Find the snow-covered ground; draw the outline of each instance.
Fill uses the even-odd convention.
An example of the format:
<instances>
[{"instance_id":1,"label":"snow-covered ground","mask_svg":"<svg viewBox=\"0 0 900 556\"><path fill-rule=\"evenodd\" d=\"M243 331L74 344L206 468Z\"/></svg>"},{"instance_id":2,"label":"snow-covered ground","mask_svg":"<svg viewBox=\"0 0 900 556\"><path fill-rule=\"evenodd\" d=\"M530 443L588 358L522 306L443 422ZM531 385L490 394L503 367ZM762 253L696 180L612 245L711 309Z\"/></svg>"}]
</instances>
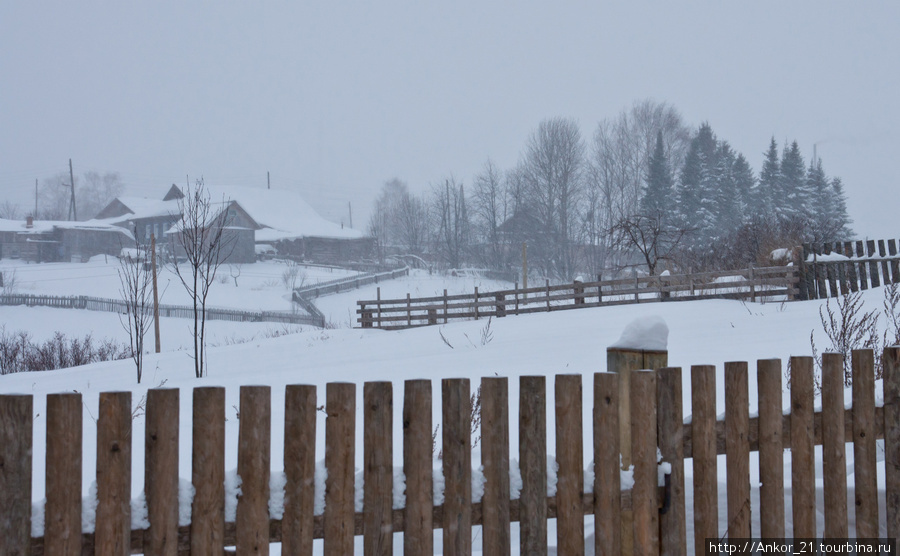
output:
<instances>
[{"instance_id":1,"label":"snow-covered ground","mask_svg":"<svg viewBox=\"0 0 900 556\"><path fill-rule=\"evenodd\" d=\"M344 328L321 330L305 327L295 334L267 339L265 324L252 328L242 323L222 323L217 339L233 334L256 337L244 343L221 341L209 351L209 377L193 379L193 362L186 349L146 355L143 384L137 385L132 361L109 362L59 371L0 376L0 393L34 393L34 501L44 498L45 394L76 390L84 395L84 492L86 496L95 475L96 416L99 391L131 390L136 404L150 388L165 382L167 388L181 388L180 475L190 477L190 389L198 385L226 386L226 469L236 469L239 389L240 385L272 385L273 475L282 470L284 385L298 383L317 385L319 404L325 404L325 383L341 381L356 382L359 409L365 381L390 380L395 385L394 458L399 466L402 454L401 404L404 379L432 379L435 398L433 423L440 423L440 378L470 377L474 391L481 376L509 376L511 454L517 454L518 376L539 374L548 376L548 401L552 404L552 376L566 372L584 375L585 447L591 446L589 393L593 373L606 370L606 347L613 345L631 320L659 318L668 326L669 365L683 367L685 407L690 408L690 364L715 364L719 370L717 410L724 411L723 362L750 361L750 412L756 412L755 359L810 354L809 331L820 328L818 311L823 301L758 304L714 300L690 302L654 303L486 319L393 332ZM111 335L120 326L115 316L81 311L0 307L0 324L10 329L45 330L69 327L93 330L97 336ZM442 294L443 289L466 291L478 285L481 292L493 289L492 282L468 278L455 280L415 272L411 277L380 284L383 297ZM83 275L40 280L37 274L17 273L24 292L31 283L43 293L86 293L101 272L86 270ZM355 300L375 297L375 286L315 301L332 320L355 318ZM133 463L133 494L136 498L143 488L143 417L134 418ZM251 267L243 268L240 287L228 286L235 304L251 303L237 298L252 295ZM758 464L755 454L751 456L754 531L759 531ZM720 530L725 531L725 458L719 460L720 486ZM863 294L868 310L881 308L882 290L878 289ZM356 444L358 468L362 468L362 416L358 409ZM324 457L324 416L318 421L317 459ZM548 446L555 445L552 405L548 406ZM178 319L165 319L164 334L186 324ZM689 532L693 525L690 498L687 505ZM271 297L283 296L284 290L272 285ZM473 450L473 467L480 465L480 452ZM550 522L550 542L555 545L555 523ZM440 531L436 531L436 550L440 548ZM686 468L690 495L691 467ZM585 450L585 467L593 457ZM786 513L790 521L789 488ZM785 408L790 393L784 388ZM820 333L818 345L826 344ZM851 508L851 537L854 530Z\"/></svg>"}]
</instances>

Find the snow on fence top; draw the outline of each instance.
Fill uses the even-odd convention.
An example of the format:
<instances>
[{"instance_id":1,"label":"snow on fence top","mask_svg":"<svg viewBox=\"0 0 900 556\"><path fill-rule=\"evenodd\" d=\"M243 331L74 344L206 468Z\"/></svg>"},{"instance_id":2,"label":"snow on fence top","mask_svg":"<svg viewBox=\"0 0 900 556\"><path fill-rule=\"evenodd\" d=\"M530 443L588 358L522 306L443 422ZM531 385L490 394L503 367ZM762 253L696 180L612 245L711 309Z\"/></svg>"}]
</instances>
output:
<instances>
[{"instance_id":1,"label":"snow on fence top","mask_svg":"<svg viewBox=\"0 0 900 556\"><path fill-rule=\"evenodd\" d=\"M667 325L663 318L657 315L652 315L632 320L624 329L618 341L613 344L610 348L656 351L662 351L667 349L667 342L669 330Z\"/></svg>"}]
</instances>

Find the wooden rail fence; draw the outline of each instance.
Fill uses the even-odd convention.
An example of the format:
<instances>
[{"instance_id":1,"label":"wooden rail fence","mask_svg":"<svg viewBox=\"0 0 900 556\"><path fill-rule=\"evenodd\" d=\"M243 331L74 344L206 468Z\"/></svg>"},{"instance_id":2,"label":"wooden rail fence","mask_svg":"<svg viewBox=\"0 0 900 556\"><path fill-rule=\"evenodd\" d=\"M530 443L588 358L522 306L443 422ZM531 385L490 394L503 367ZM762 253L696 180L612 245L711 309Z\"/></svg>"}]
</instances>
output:
<instances>
[{"instance_id":1,"label":"wooden rail fence","mask_svg":"<svg viewBox=\"0 0 900 556\"><path fill-rule=\"evenodd\" d=\"M179 390L151 389L147 396L144 469L149 528L131 531L132 401L130 392L101 393L97 423L97 506L94 532L82 533L82 399L77 393L47 395L45 535L31 539L32 493L33 400L31 395L0 395L0 553L30 555L221 554L231 545L241 554L267 554L269 542L282 542L282 554L311 554L313 539L323 538L326 556L352 554L355 536L362 536L366 554L392 555L393 532L402 531L404 555L433 554L433 529L442 529L443 554L472 554L473 526L480 525L485 554L511 554L510 522L519 522L521 554L540 555L548 553L548 519L557 519L559 553L584 555L585 516L593 515L595 554L619 554L623 542L633 543L635 554L686 554L688 534L693 536L696 556L704 553L703 538L751 537L750 452L759 452L761 476L759 538L786 538L783 451L791 449L792 537L816 538L815 445L823 445L824 475L824 537L876 537L883 523L890 538L900 536L900 347L884 352L884 407L876 407L873 352L853 352L853 409L845 409L841 355L824 354L821 413L814 413L813 358L791 358L790 414L782 414L782 362L765 359L757 362L759 412L750 417L747 362L725 364L725 417L716 421L716 369L710 365L691 367L691 399L683 409L681 368L632 372L627 396L632 407L645 408L632 414L633 488L621 491L619 460L619 374L597 372L585 397L581 375L557 375L552 393L558 469L555 495L548 497L547 378L542 376L520 376L518 428L521 493L512 500L510 476L508 379L481 378L483 495L480 503L473 502L469 379L445 379L440 382L444 492L443 505L433 504L432 381L406 380L401 410L394 411L391 382L366 382L362 391L363 455L355 454L357 392L354 383L329 383L325 390L325 513L314 514L317 396L315 386L286 386L284 440L285 501L281 520L269 517L271 439L270 386L241 387L237 466L242 485L234 523L224 522L225 398L223 387L200 387L193 389L192 434L193 495L190 526L178 525ZM394 418L401 418L406 507L393 507ZM887 515L878 516L875 441L885 439ZM845 443L853 444L856 530L849 532ZM718 521L717 455L725 454L727 472L727 521ZM693 458L693 523L686 523L684 459ZM584 431L591 430L594 477L588 492L584 492ZM354 468L362 460L364 472L363 511L354 508ZM657 447L671 471L663 488L658 485ZM584 398L592 405L592 423L582 423ZM622 532L622 512L630 512L632 527Z\"/></svg>"},{"instance_id":2,"label":"wooden rail fence","mask_svg":"<svg viewBox=\"0 0 900 556\"><path fill-rule=\"evenodd\" d=\"M87 296L57 296L20 294L0 294L0 306L37 306L57 308L126 313L126 304L123 300L91 297ZM267 322L314 325L320 327L324 327L324 318L320 315L308 315L282 311L246 311L231 309L207 307L206 312L207 319L237 322ZM192 307L161 304L159 308L160 317L193 318L193 311Z\"/></svg>"},{"instance_id":3,"label":"wooden rail fence","mask_svg":"<svg viewBox=\"0 0 900 556\"><path fill-rule=\"evenodd\" d=\"M357 322L364 328L398 329L445 323L452 319L472 319L591 307L660 301L714 299L720 298L749 300L790 299L797 298L799 277L795 266L749 268L744 270L709 272L684 275L667 275L604 280L599 275L597 281L551 285L548 279L543 286L520 289L517 283L514 289L481 293L476 286L474 293L448 295L446 289L442 296L417 298L381 299L379 288L377 300L357 300Z\"/></svg>"},{"instance_id":4,"label":"wooden rail fence","mask_svg":"<svg viewBox=\"0 0 900 556\"><path fill-rule=\"evenodd\" d=\"M805 244L802 248L802 255L799 266L799 299L816 299L833 297L893 283L900 283L900 257L898 253L897 243L894 239L847 242L829 242L815 245Z\"/></svg>"},{"instance_id":5,"label":"wooden rail fence","mask_svg":"<svg viewBox=\"0 0 900 556\"><path fill-rule=\"evenodd\" d=\"M294 290L294 295L309 299L359 288L365 285L376 284L382 281L409 275L409 267L402 268L384 272L363 274L358 276L348 277L327 281L301 287Z\"/></svg>"}]
</instances>

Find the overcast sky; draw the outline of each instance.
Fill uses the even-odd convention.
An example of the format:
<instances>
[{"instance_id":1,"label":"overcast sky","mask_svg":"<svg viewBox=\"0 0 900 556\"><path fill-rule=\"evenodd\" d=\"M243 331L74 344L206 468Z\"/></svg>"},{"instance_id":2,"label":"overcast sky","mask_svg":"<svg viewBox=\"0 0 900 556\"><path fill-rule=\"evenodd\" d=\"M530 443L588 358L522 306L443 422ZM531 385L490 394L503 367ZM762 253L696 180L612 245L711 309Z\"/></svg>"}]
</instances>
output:
<instances>
[{"instance_id":1,"label":"overcast sky","mask_svg":"<svg viewBox=\"0 0 900 556\"><path fill-rule=\"evenodd\" d=\"M544 117L575 117L588 140L599 121L646 97L673 104L692 126L708 120L715 132L747 156L757 173L770 138L798 141L808 162L815 142L828 174L843 177L855 230L863 237L899 237L897 172L900 147L900 2L791 1L719 2L441 2L220 2L170 1L138 2L1 2L0 7L0 201L11 197L26 210L32 204L34 181L65 170L71 157L76 170L119 171L132 194L162 196L169 184L203 175L208 183L265 187L267 170L274 186L300 191L327 218L347 221L347 203L352 202L354 226L363 229L373 199L384 181L397 176L418 191L451 175L468 184L489 156L502 168L513 167L529 134Z\"/></svg>"}]
</instances>

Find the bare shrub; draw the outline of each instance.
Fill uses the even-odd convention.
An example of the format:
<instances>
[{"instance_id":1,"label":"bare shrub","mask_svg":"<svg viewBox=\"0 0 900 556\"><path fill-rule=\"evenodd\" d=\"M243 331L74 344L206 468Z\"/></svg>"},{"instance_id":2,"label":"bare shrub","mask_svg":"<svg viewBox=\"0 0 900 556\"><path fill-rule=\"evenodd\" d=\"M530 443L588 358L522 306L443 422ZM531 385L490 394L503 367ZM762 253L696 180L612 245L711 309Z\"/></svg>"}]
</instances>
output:
<instances>
[{"instance_id":1,"label":"bare shrub","mask_svg":"<svg viewBox=\"0 0 900 556\"><path fill-rule=\"evenodd\" d=\"M44 371L83 365L103 361L124 359L130 356L130 349L111 340L105 339L97 343L90 334L80 338L67 339L63 333L57 332L49 339L43 342L34 342L26 331L19 331L12 333L7 332L4 327L0 327L0 375L22 372Z\"/></svg>"},{"instance_id":2,"label":"bare shrub","mask_svg":"<svg viewBox=\"0 0 900 556\"><path fill-rule=\"evenodd\" d=\"M854 349L873 349L876 360L876 376L880 378L880 350L881 344L878 332L878 315L876 311L864 312L862 292L852 292L837 298L836 307L832 307L830 300L826 300L825 308L820 307L819 314L823 330L830 344L825 351L838 353L843 356L844 384L850 387L852 380L852 371L851 354ZM817 387L821 381L822 360L814 340L814 332L810 332L810 339L813 356L817 371Z\"/></svg>"}]
</instances>

